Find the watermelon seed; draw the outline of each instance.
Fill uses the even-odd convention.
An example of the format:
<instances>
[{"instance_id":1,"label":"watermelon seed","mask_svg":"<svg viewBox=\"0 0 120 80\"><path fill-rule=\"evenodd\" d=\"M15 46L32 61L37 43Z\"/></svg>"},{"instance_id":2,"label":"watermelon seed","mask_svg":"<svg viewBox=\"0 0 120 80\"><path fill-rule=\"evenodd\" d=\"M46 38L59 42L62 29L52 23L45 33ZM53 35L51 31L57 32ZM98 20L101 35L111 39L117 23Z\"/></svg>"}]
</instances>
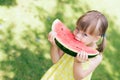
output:
<instances>
[{"instance_id":1,"label":"watermelon seed","mask_svg":"<svg viewBox=\"0 0 120 80\"><path fill-rule=\"evenodd\" d=\"M60 29L63 31L63 28Z\"/></svg>"},{"instance_id":2,"label":"watermelon seed","mask_svg":"<svg viewBox=\"0 0 120 80\"><path fill-rule=\"evenodd\" d=\"M78 48L80 47L75 47Z\"/></svg>"}]
</instances>

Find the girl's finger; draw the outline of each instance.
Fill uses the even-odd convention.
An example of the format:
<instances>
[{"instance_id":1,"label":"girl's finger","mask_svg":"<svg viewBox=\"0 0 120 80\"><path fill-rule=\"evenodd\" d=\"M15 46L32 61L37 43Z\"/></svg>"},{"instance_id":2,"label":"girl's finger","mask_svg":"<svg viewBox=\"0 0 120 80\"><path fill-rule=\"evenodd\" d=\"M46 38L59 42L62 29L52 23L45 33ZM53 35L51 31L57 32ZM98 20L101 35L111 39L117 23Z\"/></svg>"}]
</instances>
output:
<instances>
[{"instance_id":1,"label":"girl's finger","mask_svg":"<svg viewBox=\"0 0 120 80\"><path fill-rule=\"evenodd\" d=\"M83 56L82 57L85 62L86 56L85 51L81 52L83 53Z\"/></svg>"},{"instance_id":2,"label":"girl's finger","mask_svg":"<svg viewBox=\"0 0 120 80\"><path fill-rule=\"evenodd\" d=\"M84 51L81 51L81 56L80 54L81 59L84 59Z\"/></svg>"},{"instance_id":3,"label":"girl's finger","mask_svg":"<svg viewBox=\"0 0 120 80\"><path fill-rule=\"evenodd\" d=\"M56 34L55 32L51 31L48 35L48 40L49 40L51 44L55 44L55 41L54 41Z\"/></svg>"},{"instance_id":4,"label":"girl's finger","mask_svg":"<svg viewBox=\"0 0 120 80\"><path fill-rule=\"evenodd\" d=\"M77 53L77 57L78 57L82 54L80 53L81 52Z\"/></svg>"},{"instance_id":5,"label":"girl's finger","mask_svg":"<svg viewBox=\"0 0 120 80\"><path fill-rule=\"evenodd\" d=\"M85 62L86 61L88 60L88 56L86 52L85 51L81 51L81 53L80 57L81 61Z\"/></svg>"},{"instance_id":6,"label":"girl's finger","mask_svg":"<svg viewBox=\"0 0 120 80\"><path fill-rule=\"evenodd\" d=\"M87 61L88 60L88 56L86 52L85 53L85 60Z\"/></svg>"},{"instance_id":7,"label":"girl's finger","mask_svg":"<svg viewBox=\"0 0 120 80\"><path fill-rule=\"evenodd\" d=\"M76 59L80 62L80 57L81 53L79 53L81 52L77 53Z\"/></svg>"}]
</instances>

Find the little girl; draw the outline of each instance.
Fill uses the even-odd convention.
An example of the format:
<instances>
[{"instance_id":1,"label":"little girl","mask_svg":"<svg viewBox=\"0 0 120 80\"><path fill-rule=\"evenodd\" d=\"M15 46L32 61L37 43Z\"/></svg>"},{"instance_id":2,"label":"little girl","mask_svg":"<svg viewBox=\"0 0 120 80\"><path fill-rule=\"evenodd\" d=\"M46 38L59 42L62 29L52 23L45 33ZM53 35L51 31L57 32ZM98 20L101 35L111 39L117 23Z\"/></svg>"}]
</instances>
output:
<instances>
[{"instance_id":1,"label":"little girl","mask_svg":"<svg viewBox=\"0 0 120 80\"><path fill-rule=\"evenodd\" d=\"M46 73L41 79L42 80L91 80L91 77L93 72L100 63L101 63L102 59L102 53L105 47L106 40L105 33L107 29L108 25L108 24L107 20L103 14L97 11L93 10L91 11L89 11L83 15L78 19L76 24L76 28L73 32L74 35L77 40L83 42L85 45L98 50L99 51L99 55L96 56L96 57L88 59L88 56L86 52L82 51L78 53L76 57L73 57L67 54L63 54L65 53L59 49L56 45L54 41L54 40L56 33L52 31L49 33L48 40L50 41L51 45L51 51L50 49L51 58L54 64ZM100 44L100 39L102 40ZM99 44L97 43L99 40Z\"/></svg>"}]
</instances>

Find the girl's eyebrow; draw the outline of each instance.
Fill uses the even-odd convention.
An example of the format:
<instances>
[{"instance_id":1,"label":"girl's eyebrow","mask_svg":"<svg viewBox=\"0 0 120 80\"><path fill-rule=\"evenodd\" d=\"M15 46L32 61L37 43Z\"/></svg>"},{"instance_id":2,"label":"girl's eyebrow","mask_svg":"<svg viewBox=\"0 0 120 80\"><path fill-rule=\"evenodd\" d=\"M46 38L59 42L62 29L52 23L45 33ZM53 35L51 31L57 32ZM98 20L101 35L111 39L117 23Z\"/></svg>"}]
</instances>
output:
<instances>
[{"instance_id":1,"label":"girl's eyebrow","mask_svg":"<svg viewBox=\"0 0 120 80\"><path fill-rule=\"evenodd\" d=\"M76 27L77 30L80 30L78 29L80 28Z\"/></svg>"}]
</instances>

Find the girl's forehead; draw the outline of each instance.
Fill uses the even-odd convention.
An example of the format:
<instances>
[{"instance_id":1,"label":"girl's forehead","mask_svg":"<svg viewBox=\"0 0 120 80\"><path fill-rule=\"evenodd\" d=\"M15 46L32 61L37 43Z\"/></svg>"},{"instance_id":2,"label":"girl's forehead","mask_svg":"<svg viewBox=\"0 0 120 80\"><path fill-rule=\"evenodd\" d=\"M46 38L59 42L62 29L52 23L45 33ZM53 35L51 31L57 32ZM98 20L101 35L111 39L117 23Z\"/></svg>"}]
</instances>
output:
<instances>
[{"instance_id":1,"label":"girl's forehead","mask_svg":"<svg viewBox=\"0 0 120 80\"><path fill-rule=\"evenodd\" d=\"M94 22L87 26L85 30L86 33L93 35L99 35L100 33L101 27L100 29L101 25L101 21L99 19L96 24L95 22L94 24Z\"/></svg>"},{"instance_id":2,"label":"girl's forehead","mask_svg":"<svg viewBox=\"0 0 120 80\"><path fill-rule=\"evenodd\" d=\"M96 28L98 27L90 26L88 27L85 28L87 29L79 29L79 31L87 34L93 36L98 36L100 33L99 29Z\"/></svg>"},{"instance_id":3,"label":"girl's forehead","mask_svg":"<svg viewBox=\"0 0 120 80\"><path fill-rule=\"evenodd\" d=\"M85 32L91 35L94 35L95 36L100 34L99 28L98 30L97 27L88 27Z\"/></svg>"}]
</instances>

